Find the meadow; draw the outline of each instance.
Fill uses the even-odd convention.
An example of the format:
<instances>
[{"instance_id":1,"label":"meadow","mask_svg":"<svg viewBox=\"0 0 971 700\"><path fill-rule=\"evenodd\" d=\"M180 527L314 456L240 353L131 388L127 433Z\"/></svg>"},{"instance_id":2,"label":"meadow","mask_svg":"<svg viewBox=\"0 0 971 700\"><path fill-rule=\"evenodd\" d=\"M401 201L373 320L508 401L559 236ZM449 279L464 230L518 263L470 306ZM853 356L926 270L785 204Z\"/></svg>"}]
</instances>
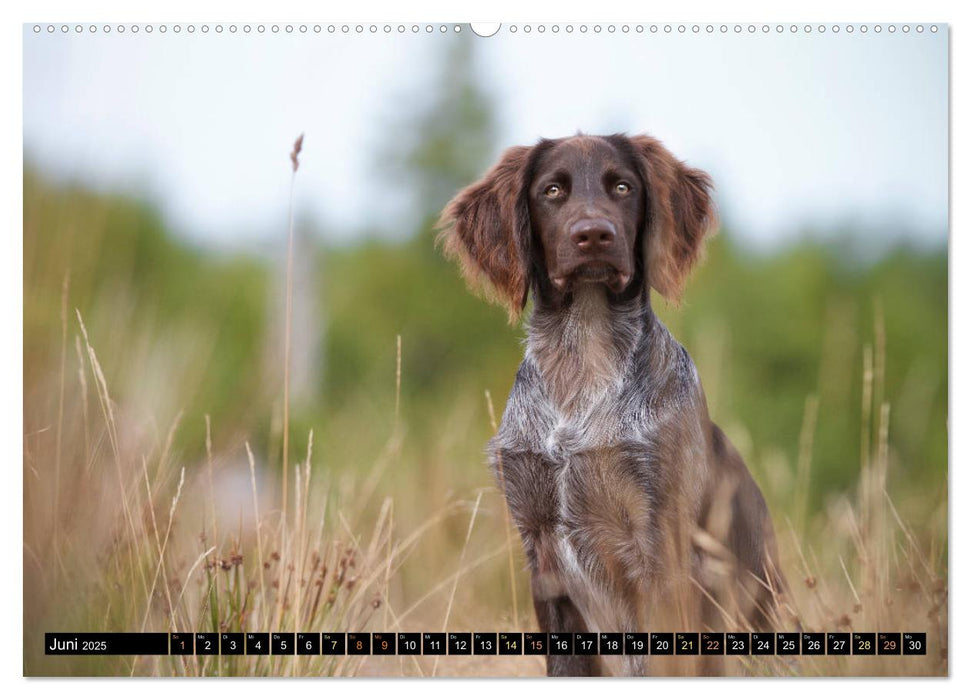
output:
<instances>
[{"instance_id":1,"label":"meadow","mask_svg":"<svg viewBox=\"0 0 971 700\"><path fill-rule=\"evenodd\" d=\"M294 270L291 393L284 401L286 258L201 251L173 236L152 203L49 180L29 169L25 172L24 293L24 674L38 675L532 675L544 672L538 659L310 657L45 657L41 652L44 631L480 631L536 629L519 544L482 456L519 361L521 330L507 326L502 312L471 296L432 244L431 220L414 238L334 248L307 234L295 240L307 270ZM845 244L804 242L769 256L743 250L723 231L691 283L683 307L658 310L697 362L712 412L744 456L770 503L792 592L792 616L808 631L927 631L927 656L803 658L798 665L749 659L730 668L732 674L933 675L947 674L947 254L895 248L870 261L846 253ZM284 424L288 430L288 469L282 469Z\"/></svg>"}]
</instances>

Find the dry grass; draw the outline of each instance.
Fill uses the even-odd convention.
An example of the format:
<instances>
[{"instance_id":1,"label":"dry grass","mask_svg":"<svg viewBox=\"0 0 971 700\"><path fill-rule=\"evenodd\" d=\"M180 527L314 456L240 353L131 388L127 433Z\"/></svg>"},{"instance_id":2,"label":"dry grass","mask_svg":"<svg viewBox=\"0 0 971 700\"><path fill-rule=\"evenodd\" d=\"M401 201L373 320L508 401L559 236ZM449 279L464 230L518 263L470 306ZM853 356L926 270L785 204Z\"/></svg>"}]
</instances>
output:
<instances>
[{"instance_id":1,"label":"dry grass","mask_svg":"<svg viewBox=\"0 0 971 700\"><path fill-rule=\"evenodd\" d=\"M401 429L393 428L376 462L353 482L315 468L312 433L291 482L293 496L285 510L266 470L245 443L214 455L208 433L203 461L182 465L171 448L178 422L158 436L134 423L114 399L82 317L76 316L80 365L72 381L68 358L51 389L52 424L25 435L25 672L29 674L236 675L534 675L544 671L536 660L332 657L46 657L39 653L43 631L69 630L230 631L386 631L534 629L535 619L524 620L517 606L527 589L518 545L510 533L505 506L482 469L482 486L461 500L447 489L449 464L428 484L385 495L380 487L389 471L416 470ZM796 664L777 659L730 662L724 672L763 675L935 675L947 673L947 594L946 503L935 504L917 529L905 523L888 493L889 404L874 404L880 394L879 351L866 351L863 392L867 418L858 492L834 497L822 513L807 513L795 494L790 505L770 491L785 572L793 589L785 600L779 629L790 629L796 620L805 631L927 631L929 655L921 657L801 657ZM811 453L817 405L809 399L794 483L811 479ZM693 672L690 664L655 669L675 673ZM242 482L249 496L227 499ZM409 504L403 517L395 519L397 503Z\"/></svg>"},{"instance_id":2,"label":"dry grass","mask_svg":"<svg viewBox=\"0 0 971 700\"><path fill-rule=\"evenodd\" d=\"M245 461L213 454L207 430L206 461L186 469L169 450L179 424L173 423L162 445L141 445L124 433L119 412L79 313L77 319L86 356L82 389L92 382L101 412L92 426L74 396L66 413L82 420L64 421L57 431L74 458L62 483L33 466L47 463L44 442L26 450L25 521L26 625L25 670L26 674L239 675L355 675L365 660L353 657L221 657L53 658L38 654L44 631L76 629L119 631L341 631L423 629L406 623L429 600L454 602L459 579L484 561L481 557L467 557L464 547L455 572L407 610L397 612L389 594L399 572L423 537L463 510L457 501L429 514L420 525L404 535L396 535L393 500L384 496L372 518L353 487L314 473L311 432L303 459L294 472L289 509L285 511L248 444L244 442ZM219 490L241 484L240 476L250 483L251 505L248 513L240 508L235 528ZM399 436L391 435L381 462L394 462L398 457ZM482 495L478 493L466 537L471 536ZM95 434L91 451L84 452L82 434ZM358 503L361 511L350 512L339 505ZM384 469L379 461L364 486Z\"/></svg>"}]
</instances>

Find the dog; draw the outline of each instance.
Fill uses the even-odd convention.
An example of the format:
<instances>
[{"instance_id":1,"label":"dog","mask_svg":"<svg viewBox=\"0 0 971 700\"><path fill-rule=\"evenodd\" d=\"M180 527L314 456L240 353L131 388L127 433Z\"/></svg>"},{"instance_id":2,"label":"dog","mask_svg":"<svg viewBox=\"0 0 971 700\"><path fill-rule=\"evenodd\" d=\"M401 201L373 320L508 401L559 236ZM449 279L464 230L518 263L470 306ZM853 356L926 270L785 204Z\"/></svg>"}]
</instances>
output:
<instances>
[{"instance_id":1,"label":"dog","mask_svg":"<svg viewBox=\"0 0 971 700\"><path fill-rule=\"evenodd\" d=\"M717 224L709 175L678 160L657 140L646 135L577 135L508 149L482 179L456 194L441 214L439 239L447 256L458 260L469 284L507 308L514 322L533 298L525 351L497 433L488 445L489 461L523 541L538 626L547 633L664 631L667 623L679 630L724 630L730 624L762 629L787 586L778 566L773 526L761 492L728 438L710 419L698 372L688 354L652 312L651 288L670 302L678 302L687 276ZM647 675L654 656L549 655L548 676Z\"/></svg>"}]
</instances>

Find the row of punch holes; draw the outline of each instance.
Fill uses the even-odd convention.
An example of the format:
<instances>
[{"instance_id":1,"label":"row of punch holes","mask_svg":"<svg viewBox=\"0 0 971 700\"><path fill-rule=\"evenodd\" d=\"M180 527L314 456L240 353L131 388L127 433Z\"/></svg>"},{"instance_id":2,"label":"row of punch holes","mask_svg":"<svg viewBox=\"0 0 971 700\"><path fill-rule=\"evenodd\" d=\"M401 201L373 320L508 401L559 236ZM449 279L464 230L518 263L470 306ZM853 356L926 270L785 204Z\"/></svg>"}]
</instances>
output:
<instances>
[{"instance_id":1,"label":"row of punch holes","mask_svg":"<svg viewBox=\"0 0 971 700\"><path fill-rule=\"evenodd\" d=\"M925 25L824 25L771 25L681 24L645 25L585 24L519 25L513 24L506 27L509 33L564 33L597 34L634 33L750 34L789 33L824 34L883 33L909 32L924 33ZM432 34L462 33L463 29L460 24L389 25L364 24L294 25L241 25L203 24L198 27L199 33L206 34L210 32L236 34L294 33L363 34L393 33ZM198 28L194 24L182 25L95 25L87 26L88 33L149 33L195 33ZM84 25L46 25L34 24L33 33L84 33ZM472 32L480 36L490 36L498 32L498 24L480 29L473 23ZM926 28L932 33L938 33L938 25L930 25Z\"/></svg>"}]
</instances>

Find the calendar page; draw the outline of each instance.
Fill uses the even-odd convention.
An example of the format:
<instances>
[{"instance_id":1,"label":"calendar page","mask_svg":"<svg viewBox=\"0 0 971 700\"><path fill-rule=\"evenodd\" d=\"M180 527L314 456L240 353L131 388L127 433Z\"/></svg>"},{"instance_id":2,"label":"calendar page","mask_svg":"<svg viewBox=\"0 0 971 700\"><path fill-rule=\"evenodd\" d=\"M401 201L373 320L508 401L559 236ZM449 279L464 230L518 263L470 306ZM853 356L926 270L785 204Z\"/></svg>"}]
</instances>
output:
<instances>
[{"instance_id":1,"label":"calendar page","mask_svg":"<svg viewBox=\"0 0 971 700\"><path fill-rule=\"evenodd\" d=\"M24 676L259 677L785 676L792 677L949 676L948 462L949 24L928 22L504 22L111 22L77 19L23 24L23 672Z\"/></svg>"}]
</instances>

